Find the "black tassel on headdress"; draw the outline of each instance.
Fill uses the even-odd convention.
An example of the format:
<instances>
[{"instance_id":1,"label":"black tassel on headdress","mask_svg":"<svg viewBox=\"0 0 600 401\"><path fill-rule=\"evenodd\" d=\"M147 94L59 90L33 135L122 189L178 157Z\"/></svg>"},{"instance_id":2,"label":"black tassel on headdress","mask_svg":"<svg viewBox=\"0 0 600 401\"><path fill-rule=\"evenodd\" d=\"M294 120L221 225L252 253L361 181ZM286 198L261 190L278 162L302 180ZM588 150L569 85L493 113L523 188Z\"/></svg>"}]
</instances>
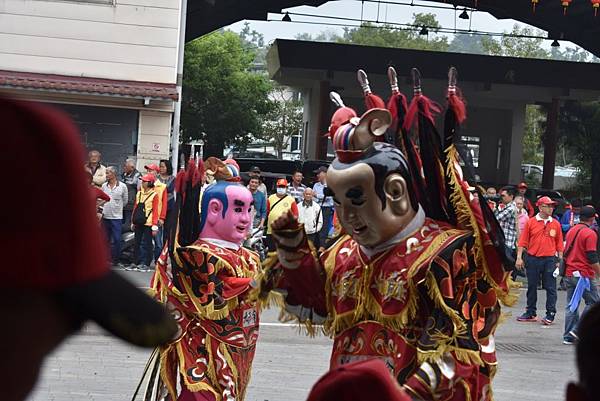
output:
<instances>
[{"instance_id":1,"label":"black tassel on headdress","mask_svg":"<svg viewBox=\"0 0 600 401\"><path fill-rule=\"evenodd\" d=\"M204 165L202 160L197 161L190 157L186 170L179 172L176 178L176 191L177 195L176 208L177 223L174 237L171 242L170 251L172 253L174 247L185 246L190 245L198 239L200 234L200 208L199 208L202 186L202 178L204 174Z\"/></svg>"},{"instance_id":2,"label":"black tassel on headdress","mask_svg":"<svg viewBox=\"0 0 600 401\"><path fill-rule=\"evenodd\" d=\"M433 219L451 222L451 218L448 211L445 183L442 145L439 134L435 126L434 115L441 111L438 105L422 94L420 72L413 67L412 71L414 96L408 109L403 129L409 132L413 125L417 123L419 153L422 166L422 172L426 185L425 195L426 200L423 204L426 214Z\"/></svg>"}]
</instances>

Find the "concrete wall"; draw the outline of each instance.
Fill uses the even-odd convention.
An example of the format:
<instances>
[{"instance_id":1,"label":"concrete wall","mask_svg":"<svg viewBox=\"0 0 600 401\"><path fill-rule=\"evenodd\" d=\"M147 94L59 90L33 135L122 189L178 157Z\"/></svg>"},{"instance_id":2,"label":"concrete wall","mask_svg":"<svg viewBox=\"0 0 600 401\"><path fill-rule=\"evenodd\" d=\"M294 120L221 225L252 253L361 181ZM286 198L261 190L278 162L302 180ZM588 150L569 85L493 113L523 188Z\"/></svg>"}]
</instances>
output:
<instances>
[{"instance_id":1,"label":"concrete wall","mask_svg":"<svg viewBox=\"0 0 600 401\"><path fill-rule=\"evenodd\" d=\"M139 115L138 145L137 154L137 167L141 170L145 164L152 162L156 163L161 159L169 159L171 118L173 114L168 112L148 111L140 110Z\"/></svg>"},{"instance_id":2,"label":"concrete wall","mask_svg":"<svg viewBox=\"0 0 600 401\"><path fill-rule=\"evenodd\" d=\"M0 69L6 70L127 80L169 83L176 83L176 70L180 0L98 0L92 1L0 0Z\"/></svg>"}]
</instances>

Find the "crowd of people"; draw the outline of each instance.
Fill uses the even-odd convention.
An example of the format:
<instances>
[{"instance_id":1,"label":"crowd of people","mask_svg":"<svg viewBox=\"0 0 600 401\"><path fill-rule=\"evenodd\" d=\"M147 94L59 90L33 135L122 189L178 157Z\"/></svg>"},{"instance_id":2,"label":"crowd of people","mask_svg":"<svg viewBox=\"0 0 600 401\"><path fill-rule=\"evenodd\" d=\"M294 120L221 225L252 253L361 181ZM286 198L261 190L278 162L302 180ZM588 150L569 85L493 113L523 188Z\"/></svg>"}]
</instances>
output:
<instances>
[{"instance_id":1,"label":"crowd of people","mask_svg":"<svg viewBox=\"0 0 600 401\"><path fill-rule=\"evenodd\" d=\"M101 163L101 153L92 149L88 154L88 161L83 165L89 177L92 194L97 207L97 216L104 230L111 249L112 264L127 270L150 271L160 255L165 239L170 238L175 226L175 180L169 160L161 160L158 164L152 163L145 165L143 173L137 170L134 159L126 159L123 165L121 175L115 166L106 166ZM275 192L270 195L262 178L260 167L252 166L249 171L246 185L253 197L252 220L252 228L248 233L249 237L257 233L261 236L265 235L265 241L269 251L274 251L275 247L269 227L275 219L291 210L304 226L310 242L316 250L323 251L332 230L334 214L332 197L326 195L327 181L327 168L323 166L315 170L315 182L312 188L303 184L304 177L302 171L293 171L291 183L285 178L277 179ZM123 250L123 233L134 232L133 251L128 253ZM211 181L209 176L204 178L205 182Z\"/></svg>"},{"instance_id":2,"label":"crowd of people","mask_svg":"<svg viewBox=\"0 0 600 401\"><path fill-rule=\"evenodd\" d=\"M113 264L130 270L148 271L153 261L157 260L163 248L164 239L169 238L175 224L175 180L169 160L160 160L159 164L151 163L144 166L144 174L137 170L134 159L126 159L120 175L116 166L104 166L101 162L101 153L93 149L88 155L88 161L83 165L90 178L91 193L97 208L97 216L105 231L111 250L111 259ZM123 233L134 232L133 251L128 258L122 251Z\"/></svg>"},{"instance_id":3,"label":"crowd of people","mask_svg":"<svg viewBox=\"0 0 600 401\"><path fill-rule=\"evenodd\" d=\"M539 197L535 204L536 212L531 201L524 196L528 186L524 182L515 187L504 187L499 191L500 201L497 205L492 199L496 194L495 188L488 188L485 193L504 234L506 251L514 260L513 280L519 275L527 277L527 304L525 312L516 319L521 322L538 322L537 309L537 293L540 284L546 292L545 316L541 320L542 325L553 325L556 315L557 289L566 290L565 326L563 336L563 344L574 344L578 339L579 306L582 300L585 302L584 314L599 300L598 281L600 274L597 214L593 206L584 204L580 199L572 199L561 216L554 214L557 203L547 196ZM560 276L560 287L556 287Z\"/></svg>"},{"instance_id":4,"label":"crowd of people","mask_svg":"<svg viewBox=\"0 0 600 401\"><path fill-rule=\"evenodd\" d=\"M374 124L381 110L354 118L334 129L337 157L328 171L331 188L327 188L327 171L318 170L319 182L309 189L296 171L291 184L281 178L273 195L260 194L260 171L254 167L247 190L221 160L213 160L214 171L221 171L222 179L204 190L200 203L200 190L185 194L184 221L194 228L177 237L185 242L171 256L172 269L166 270L169 255L161 253L151 286L156 300L167 304L168 311L108 268L89 196L93 197L97 216L111 242L113 259L119 256L118 223L135 231L136 261L146 266L173 229L174 179L167 160L146 165L143 176L128 159L121 177L115 167L102 165L100 152L92 151L85 166L89 179L88 189L77 157L81 150L76 127L67 117L44 106L1 101L0 113L10 132L7 161L14 165L27 154L40 166L55 163L52 169L34 168L25 170L21 186L38 179L47 198L22 197L5 213L7 250L27 263L7 263L4 291L9 301L2 310L9 323L2 333L5 344L11 344L0 364L0 371L8 378L3 394L8 401L23 401L34 385L44 358L87 320L94 320L109 332L136 345L155 349L145 370L159 381L149 381L147 395L168 393L171 400L245 399L258 333L261 296L274 297L308 329L319 323L334 337L330 370L311 390L309 401L381 399L406 401L412 399L452 401L489 398L497 362L493 337L500 315L499 295L510 295L505 265L497 261L497 248L488 247L487 227L496 228L479 201L452 198L484 222L470 228L485 240L477 246L471 233L430 217L414 195L421 188L412 184L421 174L412 170L398 147L375 140ZM555 201L543 196L534 203L539 211L529 214L525 197L519 209L514 188L504 187L494 213L506 238L506 252L514 256L516 270L526 269L529 280L527 310L519 321L536 321L536 282L541 275L548 294L544 324L553 324L556 311L556 276L565 276L568 302L564 342L577 344L578 382L567 385L567 401L595 400L600 314L595 280L600 272L595 208L574 201L570 213L559 222L554 216ZM278 261L262 267L256 255L240 246L250 222L264 225L266 220L276 245ZM309 249L324 246L319 237L325 224L325 204L333 190L341 223L348 233L321 256ZM482 252L488 267L502 273L503 294L490 286L484 268L468 255L476 255L475 246ZM38 213L65 216L64 224L49 229ZM461 181L458 171L448 170L460 195L468 195L468 183ZM434 187L423 193L440 204L448 198ZM356 135L351 149L344 149L343 137L350 132ZM582 298L588 306L580 324L576 311ZM192 189L198 189L193 174L188 170ZM493 299L479 299L480 287ZM256 199L263 200L260 207L250 208ZM64 188L55 184L61 178Z\"/></svg>"}]
</instances>

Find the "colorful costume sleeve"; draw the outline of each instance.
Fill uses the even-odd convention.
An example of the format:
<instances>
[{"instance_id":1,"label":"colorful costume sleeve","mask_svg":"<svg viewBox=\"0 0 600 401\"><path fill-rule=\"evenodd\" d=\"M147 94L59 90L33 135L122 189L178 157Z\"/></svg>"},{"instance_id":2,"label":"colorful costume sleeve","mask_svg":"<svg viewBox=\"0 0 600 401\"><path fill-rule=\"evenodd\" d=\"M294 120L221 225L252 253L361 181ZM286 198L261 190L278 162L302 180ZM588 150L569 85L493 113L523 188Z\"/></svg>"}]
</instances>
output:
<instances>
[{"instance_id":1,"label":"colorful costume sleeve","mask_svg":"<svg viewBox=\"0 0 600 401\"><path fill-rule=\"evenodd\" d=\"M252 279L252 272L236 272L233 266L225 260L206 250L193 245L177 249L177 253L181 263L175 268L177 272L174 278L175 284L181 291L189 295L195 309L202 318L217 320L224 318L232 308L238 305L237 297L248 290ZM249 277L236 277L236 273L240 275Z\"/></svg>"},{"instance_id":2,"label":"colorful costume sleeve","mask_svg":"<svg viewBox=\"0 0 600 401\"><path fill-rule=\"evenodd\" d=\"M492 335L499 317L499 308L494 308L497 302L494 289L489 285L476 287L475 282L476 268L472 237L466 237L454 243L437 255L429 267L424 267L414 279L421 283L418 287L420 300L415 320L418 327L416 344L418 351L419 365L415 373L407 378L403 388L415 399L447 401L477 399L488 391L486 386L494 375L496 362Z\"/></svg>"},{"instance_id":3,"label":"colorful costume sleeve","mask_svg":"<svg viewBox=\"0 0 600 401\"><path fill-rule=\"evenodd\" d=\"M302 255L294 267L284 267L277 259L276 254L272 254L270 258L263 263L264 269L258 279L258 288L255 294L265 306L271 303L276 303L283 307L288 314L287 319L297 318L299 322L304 324L309 332L313 334L312 324L322 324L328 314L325 293L326 273L319 261L314 250L310 246L305 235L301 244L294 251ZM305 230L301 224L295 230L287 230L290 235L294 235L298 230Z\"/></svg>"},{"instance_id":4,"label":"colorful costume sleeve","mask_svg":"<svg viewBox=\"0 0 600 401\"><path fill-rule=\"evenodd\" d=\"M108 202L111 200L110 196L107 194L102 190L96 187L93 188L93 189L96 195L96 199L99 199Z\"/></svg>"}]
</instances>

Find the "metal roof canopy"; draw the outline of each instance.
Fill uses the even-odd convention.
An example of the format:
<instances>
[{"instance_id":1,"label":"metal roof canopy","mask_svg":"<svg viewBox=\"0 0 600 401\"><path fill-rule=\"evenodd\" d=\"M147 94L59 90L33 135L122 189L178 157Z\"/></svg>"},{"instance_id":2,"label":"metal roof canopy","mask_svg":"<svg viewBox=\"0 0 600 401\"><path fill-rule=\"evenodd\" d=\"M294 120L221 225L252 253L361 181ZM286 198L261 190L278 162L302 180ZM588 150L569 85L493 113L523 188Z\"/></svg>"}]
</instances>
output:
<instances>
[{"instance_id":1,"label":"metal roof canopy","mask_svg":"<svg viewBox=\"0 0 600 401\"><path fill-rule=\"evenodd\" d=\"M580 1L572 2L564 16L562 6L558 0L544 0L539 2L534 13L531 2L524 0L517 1L503 0L479 0L477 9L489 13L499 19L514 19L528 24L549 32L549 37L553 39L566 40L573 42L600 57L600 42L597 38L600 33L600 17L595 18L591 3L587 1ZM187 8L186 41L190 41L212 31L245 19L254 20L266 20L269 12L279 13L283 9L302 5L317 6L324 4L327 0L189 0ZM449 2L442 0L429 0L438 3L454 4L460 7L474 7L474 0L456 0Z\"/></svg>"},{"instance_id":2,"label":"metal roof canopy","mask_svg":"<svg viewBox=\"0 0 600 401\"><path fill-rule=\"evenodd\" d=\"M387 66L393 65L400 76L407 77L412 67L418 67L424 80L437 80L447 82L447 71L450 66L455 66L459 72L459 82L479 83L482 91L490 92L493 88L502 88L502 95L508 98L521 86L520 94L532 101L548 101L553 97L584 100L598 98L600 94L600 80L590 78L600 73L600 64L505 57L378 47L355 45L277 39L270 48L266 58L270 77L281 83L293 86L302 86L300 80L325 80L336 81L334 74L355 74L358 69L363 69L371 76L379 75L384 82ZM533 87L546 88L549 98L535 98L535 94L528 89ZM356 90L360 89L356 82Z\"/></svg>"}]
</instances>

